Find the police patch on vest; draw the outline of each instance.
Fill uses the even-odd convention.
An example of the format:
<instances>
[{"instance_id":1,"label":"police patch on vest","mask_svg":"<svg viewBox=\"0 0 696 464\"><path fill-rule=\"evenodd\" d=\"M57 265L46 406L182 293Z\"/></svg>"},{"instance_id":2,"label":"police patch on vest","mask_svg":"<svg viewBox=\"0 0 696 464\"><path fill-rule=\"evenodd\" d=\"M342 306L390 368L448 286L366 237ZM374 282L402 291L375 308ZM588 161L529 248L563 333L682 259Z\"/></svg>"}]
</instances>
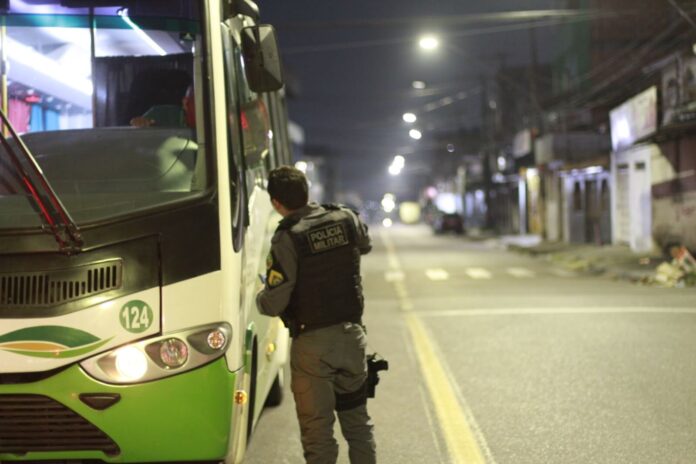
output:
<instances>
[{"instance_id":1,"label":"police patch on vest","mask_svg":"<svg viewBox=\"0 0 696 464\"><path fill-rule=\"evenodd\" d=\"M276 287L283 283L285 280L285 276L281 273L275 270L271 270L268 274L267 280L269 287Z\"/></svg>"},{"instance_id":2,"label":"police patch on vest","mask_svg":"<svg viewBox=\"0 0 696 464\"><path fill-rule=\"evenodd\" d=\"M346 231L342 223L336 223L314 230L310 230L307 234L308 239L312 253L317 253L344 246L349 244Z\"/></svg>"}]
</instances>

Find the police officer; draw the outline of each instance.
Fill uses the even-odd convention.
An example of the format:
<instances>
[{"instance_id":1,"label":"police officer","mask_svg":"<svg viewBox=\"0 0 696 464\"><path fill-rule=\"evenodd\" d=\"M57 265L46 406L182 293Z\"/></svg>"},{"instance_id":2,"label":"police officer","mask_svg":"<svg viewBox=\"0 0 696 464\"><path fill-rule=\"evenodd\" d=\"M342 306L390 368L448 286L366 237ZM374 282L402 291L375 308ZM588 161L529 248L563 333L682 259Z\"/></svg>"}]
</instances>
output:
<instances>
[{"instance_id":1,"label":"police officer","mask_svg":"<svg viewBox=\"0 0 696 464\"><path fill-rule=\"evenodd\" d=\"M308 185L304 173L292 167L283 166L269 172L268 189L274 209L283 217L273 237L271 251L267 261L266 285L256 298L260 313L270 316L280 316L288 328L293 339L291 354L291 387L295 400L305 460L310 464L336 463L338 446L333 434L336 411L344 438L348 441L350 462L354 464L376 463L373 425L366 408L366 335L362 324L363 300L360 272L360 255L371 251L371 243L366 227L352 210L336 205L308 204Z\"/></svg>"}]
</instances>

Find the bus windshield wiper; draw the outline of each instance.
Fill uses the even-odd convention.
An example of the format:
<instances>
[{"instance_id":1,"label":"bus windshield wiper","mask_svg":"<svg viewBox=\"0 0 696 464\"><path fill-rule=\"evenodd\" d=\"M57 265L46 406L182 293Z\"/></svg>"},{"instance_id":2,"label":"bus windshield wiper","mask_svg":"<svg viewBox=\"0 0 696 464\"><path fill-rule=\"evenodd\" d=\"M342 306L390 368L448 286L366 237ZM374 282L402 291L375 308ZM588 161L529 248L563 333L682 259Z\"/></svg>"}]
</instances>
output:
<instances>
[{"instance_id":1,"label":"bus windshield wiper","mask_svg":"<svg viewBox=\"0 0 696 464\"><path fill-rule=\"evenodd\" d=\"M34 202L45 229L49 230L55 238L59 246L60 251L69 255L75 254L81 251L83 243L82 237L79 229L60 200L42 171L36 160L15 130L4 112L0 109L1 128L3 124L8 130L16 143L17 149L12 146L2 130L0 130L0 142L5 149L12 163L16 170L22 185ZM29 167L28 173L20 160L25 159Z\"/></svg>"}]
</instances>

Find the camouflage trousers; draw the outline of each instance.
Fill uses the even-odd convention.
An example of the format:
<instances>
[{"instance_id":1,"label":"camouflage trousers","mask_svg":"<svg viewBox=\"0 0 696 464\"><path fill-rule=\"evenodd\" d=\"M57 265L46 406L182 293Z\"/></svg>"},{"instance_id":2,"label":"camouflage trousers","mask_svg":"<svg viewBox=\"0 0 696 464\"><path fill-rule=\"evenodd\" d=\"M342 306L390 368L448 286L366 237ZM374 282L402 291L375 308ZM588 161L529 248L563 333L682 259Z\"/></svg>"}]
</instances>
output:
<instances>
[{"instance_id":1,"label":"camouflage trousers","mask_svg":"<svg viewBox=\"0 0 696 464\"><path fill-rule=\"evenodd\" d=\"M291 352L291 386L295 401L305 459L308 464L334 464L339 451L333 432L335 420L337 415L343 436L349 445L349 456L351 464L372 464L376 462L376 446L373 434L373 425L365 403L347 410L336 411L336 395L343 395L360 390L367 376L366 355L366 336L362 325L351 323L342 323L301 334L293 340Z\"/></svg>"}]
</instances>

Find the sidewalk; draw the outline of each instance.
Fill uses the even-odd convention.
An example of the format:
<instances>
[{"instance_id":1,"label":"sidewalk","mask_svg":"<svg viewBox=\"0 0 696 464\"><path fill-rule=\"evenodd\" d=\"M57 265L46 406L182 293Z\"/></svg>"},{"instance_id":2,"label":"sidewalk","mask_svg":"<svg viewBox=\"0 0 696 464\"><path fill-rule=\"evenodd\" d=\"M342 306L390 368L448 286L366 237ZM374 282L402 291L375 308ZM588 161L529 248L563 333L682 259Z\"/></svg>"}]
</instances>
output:
<instances>
[{"instance_id":1,"label":"sidewalk","mask_svg":"<svg viewBox=\"0 0 696 464\"><path fill-rule=\"evenodd\" d=\"M631 281L638 283L648 283L656 275L656 267L667 260L659 253L635 253L626 246L616 245L610 245L600 246L588 244L576 244L557 242L546 242L533 235L514 235L489 239L489 244L494 240L506 249L539 257L570 271L595 275L601 275L611 278Z\"/></svg>"}]
</instances>

